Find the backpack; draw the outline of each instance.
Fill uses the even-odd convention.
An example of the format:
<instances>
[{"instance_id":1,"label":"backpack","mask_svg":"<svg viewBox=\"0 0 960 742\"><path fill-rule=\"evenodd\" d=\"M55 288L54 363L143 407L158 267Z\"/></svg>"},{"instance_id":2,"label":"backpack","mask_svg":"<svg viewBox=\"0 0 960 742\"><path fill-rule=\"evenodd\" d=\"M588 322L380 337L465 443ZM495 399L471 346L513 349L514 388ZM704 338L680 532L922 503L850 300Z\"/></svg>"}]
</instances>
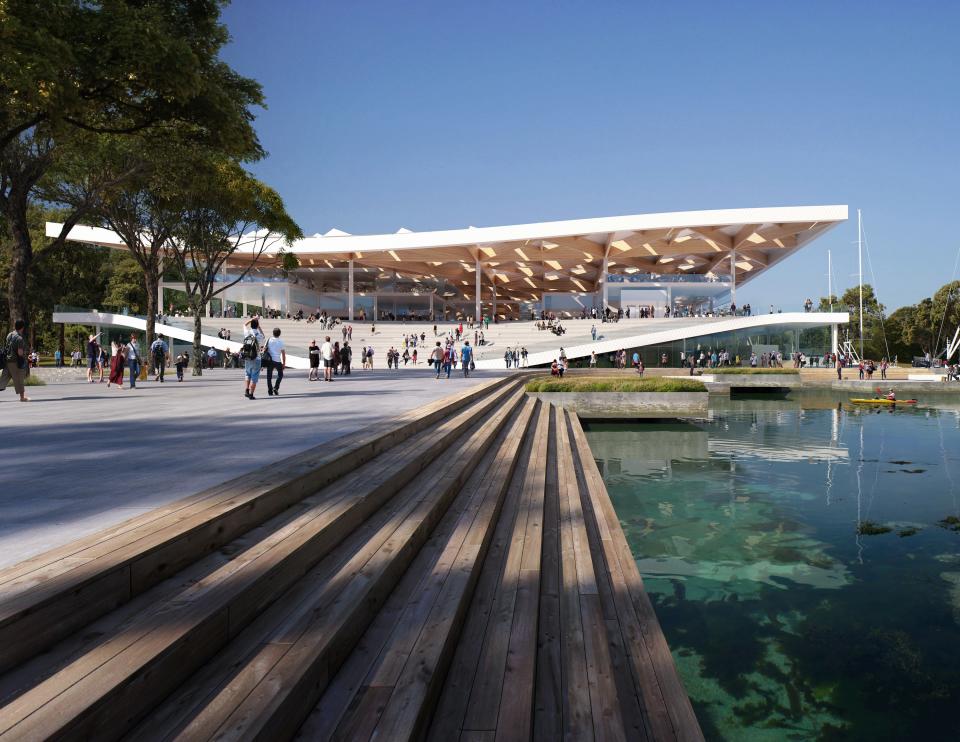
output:
<instances>
[{"instance_id":1,"label":"backpack","mask_svg":"<svg viewBox=\"0 0 960 742\"><path fill-rule=\"evenodd\" d=\"M162 340L156 338L151 345L151 350L154 356L163 356L164 352Z\"/></svg>"},{"instance_id":2,"label":"backpack","mask_svg":"<svg viewBox=\"0 0 960 742\"><path fill-rule=\"evenodd\" d=\"M244 337L242 345L241 354L242 357L247 360L256 360L259 356L259 346L255 335L251 334Z\"/></svg>"}]
</instances>

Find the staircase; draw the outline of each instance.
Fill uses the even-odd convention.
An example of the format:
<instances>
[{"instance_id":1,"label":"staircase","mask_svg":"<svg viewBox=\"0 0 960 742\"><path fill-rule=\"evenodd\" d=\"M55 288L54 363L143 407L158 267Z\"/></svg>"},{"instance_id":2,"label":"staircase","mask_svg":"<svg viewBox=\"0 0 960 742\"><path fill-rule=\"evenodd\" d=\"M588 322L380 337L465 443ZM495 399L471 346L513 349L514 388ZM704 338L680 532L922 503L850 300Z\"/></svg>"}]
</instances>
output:
<instances>
[{"instance_id":1,"label":"staircase","mask_svg":"<svg viewBox=\"0 0 960 742\"><path fill-rule=\"evenodd\" d=\"M604 739L703 739L576 416L526 397L519 377L499 379L267 467L0 571L0 739L206 740L211 739L464 739L477 737Z\"/></svg>"}]
</instances>

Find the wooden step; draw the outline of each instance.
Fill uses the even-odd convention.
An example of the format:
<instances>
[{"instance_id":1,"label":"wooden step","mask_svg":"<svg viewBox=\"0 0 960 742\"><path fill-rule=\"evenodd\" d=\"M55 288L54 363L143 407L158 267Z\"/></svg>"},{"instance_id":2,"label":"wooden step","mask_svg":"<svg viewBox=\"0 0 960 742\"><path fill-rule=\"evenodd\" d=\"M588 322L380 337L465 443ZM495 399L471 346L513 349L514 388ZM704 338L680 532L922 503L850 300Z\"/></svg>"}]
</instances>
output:
<instances>
[{"instance_id":1,"label":"wooden step","mask_svg":"<svg viewBox=\"0 0 960 742\"><path fill-rule=\"evenodd\" d=\"M506 441L488 473L481 472L475 487L482 512L470 522L470 511L416 594L411 597L391 636L368 673L365 683L354 699L349 713L336 731L339 738L401 740L421 737L436 705L441 685L454 652L467 609L473 596L473 589L489 550L516 467L529 448L521 445L525 435L515 435ZM541 438L547 414L541 407L533 437Z\"/></svg>"},{"instance_id":2,"label":"wooden step","mask_svg":"<svg viewBox=\"0 0 960 742\"><path fill-rule=\"evenodd\" d=\"M517 380L499 379L476 386L454 399L447 398L402 415L399 419L348 435L122 523L104 531L50 551L0 571L0 673L7 670L158 583L204 555L215 550L310 494L422 431L429 430L454 411L473 405L499 389L518 384Z\"/></svg>"},{"instance_id":3,"label":"wooden step","mask_svg":"<svg viewBox=\"0 0 960 742\"><path fill-rule=\"evenodd\" d=\"M581 496L585 521L593 537L594 563L600 578L598 582L606 614L607 634L611 651L617 659L615 673L621 715L632 736L656 740L680 740L698 742L704 737L643 584L637 565L605 487L580 423L575 415L567 414L566 419L581 483Z\"/></svg>"},{"instance_id":4,"label":"wooden step","mask_svg":"<svg viewBox=\"0 0 960 742\"><path fill-rule=\"evenodd\" d=\"M489 493L496 483L510 478L499 459L518 448L533 405L528 401L518 413L508 405L486 426L443 461L438 461L430 481L415 482L410 488L422 490L413 510L397 515L324 585L312 594L310 603L285 620L243 662L242 666L176 735L184 739L209 739L215 737L281 739L292 736L384 602L413 562L448 508L459 510L454 501L467 501L453 534L465 542L460 560L466 562L471 554L476 562L482 542L472 543L475 532L466 527L470 519L495 520L494 506L498 500ZM457 575L469 572L465 564L453 563ZM521 393L516 396L517 405L526 397ZM491 445L494 435L501 436Z\"/></svg>"},{"instance_id":5,"label":"wooden step","mask_svg":"<svg viewBox=\"0 0 960 742\"><path fill-rule=\"evenodd\" d=\"M494 734L503 698L512 709L529 714L532 709L532 695L536 654L536 641L546 476L548 465L548 447L553 408L543 404L524 453L527 462L522 476L516 479L516 504L501 524L504 531L503 547L489 555L471 608L470 615L457 647L447 682L429 732L429 737L436 740L457 739L463 734L473 732ZM513 727L520 738L531 725L511 714ZM507 693L517 694L515 698L507 699Z\"/></svg>"},{"instance_id":6,"label":"wooden step","mask_svg":"<svg viewBox=\"0 0 960 742\"><path fill-rule=\"evenodd\" d=\"M0 737L43 736L49 735L82 736L96 729L98 736L116 736L166 695L330 551L364 519L376 511L468 428L489 426L504 407L520 399L512 385L505 385L436 427L422 432L400 449L393 449L304 501L310 507L293 520L280 518L278 529L176 597L152 605L122 630L0 710ZM493 415L480 425L477 415Z\"/></svg>"}]
</instances>

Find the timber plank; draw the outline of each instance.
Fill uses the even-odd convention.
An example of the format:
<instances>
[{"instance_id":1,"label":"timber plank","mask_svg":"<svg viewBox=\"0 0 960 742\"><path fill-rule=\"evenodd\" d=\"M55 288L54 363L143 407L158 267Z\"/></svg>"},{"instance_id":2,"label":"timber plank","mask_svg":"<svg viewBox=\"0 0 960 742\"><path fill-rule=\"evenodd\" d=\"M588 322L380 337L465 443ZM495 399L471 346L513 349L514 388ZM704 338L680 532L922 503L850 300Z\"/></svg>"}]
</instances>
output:
<instances>
[{"instance_id":1,"label":"timber plank","mask_svg":"<svg viewBox=\"0 0 960 742\"><path fill-rule=\"evenodd\" d=\"M443 589L400 676L396 680L394 691L372 738L400 740L421 736L440 690L440 684L452 658L458 633L494 533L504 499L516 470L522 443L537 403L527 399L522 417L497 454L496 463L483 487L483 506L472 524L451 571L444 582Z\"/></svg>"},{"instance_id":2,"label":"timber plank","mask_svg":"<svg viewBox=\"0 0 960 742\"><path fill-rule=\"evenodd\" d=\"M482 648L483 638L496 609L497 589L501 581L516 522L522 511L520 503L534 436L526 435L520 450L520 460L509 488L493 540L489 548L454 656L428 736L431 741L442 742L458 738L468 706ZM543 414L542 404L538 414Z\"/></svg>"},{"instance_id":3,"label":"timber plank","mask_svg":"<svg viewBox=\"0 0 960 742\"><path fill-rule=\"evenodd\" d=\"M560 571L561 577L559 598L561 627L562 706L563 710L562 725L563 738L575 740L590 740L594 738L592 720L590 688L583 627L581 617L577 559L575 541L575 515L571 508L571 501L567 494L567 484L572 473L569 466L569 449L564 447L566 440L562 411L558 410L555 431L557 451L559 490L556 494L559 504L560 526Z\"/></svg>"},{"instance_id":4,"label":"timber plank","mask_svg":"<svg viewBox=\"0 0 960 742\"><path fill-rule=\"evenodd\" d=\"M640 574L589 448L589 444L577 418L571 414L570 421L575 445L588 486L588 496L597 522L605 521L608 539L602 541L605 561L610 575L624 646L628 654L638 693L643 703L645 718L650 727L650 736L655 739L703 740L703 735L648 597L645 592Z\"/></svg>"},{"instance_id":5,"label":"timber plank","mask_svg":"<svg viewBox=\"0 0 960 742\"><path fill-rule=\"evenodd\" d=\"M551 428L548 440L544 511L544 526L542 544L539 619L537 646L537 665L535 682L534 739L543 742L552 742L561 738L563 721L562 634L560 611L561 572L560 567L560 521L558 489L556 426L556 409L550 406Z\"/></svg>"},{"instance_id":6,"label":"timber plank","mask_svg":"<svg viewBox=\"0 0 960 742\"><path fill-rule=\"evenodd\" d=\"M496 730L510 646L511 634L522 567L527 550L525 546L527 537L535 530L538 536L542 518L535 515L535 502L537 495L537 483L540 482L540 500L542 509L544 462L549 424L549 409L544 405L540 409L522 487L520 505L501 580L495 599L493 611L488 625L464 722L463 729L476 730Z\"/></svg>"}]
</instances>

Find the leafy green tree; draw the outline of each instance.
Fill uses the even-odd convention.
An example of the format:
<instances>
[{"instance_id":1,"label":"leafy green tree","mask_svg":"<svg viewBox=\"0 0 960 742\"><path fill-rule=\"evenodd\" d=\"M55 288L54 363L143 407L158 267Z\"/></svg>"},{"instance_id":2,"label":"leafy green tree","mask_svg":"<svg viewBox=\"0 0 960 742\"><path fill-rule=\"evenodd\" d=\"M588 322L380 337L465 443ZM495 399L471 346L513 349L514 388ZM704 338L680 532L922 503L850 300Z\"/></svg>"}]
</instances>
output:
<instances>
[{"instance_id":1,"label":"leafy green tree","mask_svg":"<svg viewBox=\"0 0 960 742\"><path fill-rule=\"evenodd\" d=\"M143 271L136 259L126 252L117 254L114 258L103 301L104 306L112 309L121 310L127 307L133 314L141 314L147 311L149 295L143 284Z\"/></svg>"},{"instance_id":2,"label":"leafy green tree","mask_svg":"<svg viewBox=\"0 0 960 742\"><path fill-rule=\"evenodd\" d=\"M179 270L194 317L193 375L202 375L201 336L203 318L210 300L242 280L261 259L266 251L275 249L279 252L293 240L302 236L301 230L287 213L280 197L275 191L250 175L236 161L212 157L204 168L198 168L194 175L195 187L183 203L182 218L169 243L170 254ZM225 272L227 261L233 259L232 278L226 281L219 280Z\"/></svg>"},{"instance_id":3,"label":"leafy green tree","mask_svg":"<svg viewBox=\"0 0 960 742\"><path fill-rule=\"evenodd\" d=\"M7 298L10 315L27 316L27 276L34 255L27 214L41 181L67 160L64 151L80 132L127 135L168 122L185 123L204 145L249 153L262 154L251 124L251 106L263 103L259 85L234 73L218 56L229 35L220 20L220 1L208 0L3 0L0 4L0 221L8 237L7 256L9 271ZM93 204L85 200L65 218L62 232L49 246L64 242L70 228L88 213ZM75 152L81 154L86 150L81 143Z\"/></svg>"}]
</instances>

